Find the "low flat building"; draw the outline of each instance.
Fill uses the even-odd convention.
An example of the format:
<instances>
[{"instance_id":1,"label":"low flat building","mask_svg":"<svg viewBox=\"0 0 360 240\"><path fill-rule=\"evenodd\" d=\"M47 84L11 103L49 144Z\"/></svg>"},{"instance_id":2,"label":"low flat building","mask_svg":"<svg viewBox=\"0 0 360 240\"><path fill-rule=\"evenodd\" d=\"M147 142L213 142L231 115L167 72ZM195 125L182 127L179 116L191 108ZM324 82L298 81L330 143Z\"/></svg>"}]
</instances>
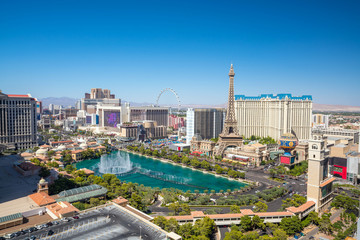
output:
<instances>
[{"instance_id":1,"label":"low flat building","mask_svg":"<svg viewBox=\"0 0 360 240\"><path fill-rule=\"evenodd\" d=\"M76 213L80 212L79 210L68 202L64 201L65 202L57 202L46 206L47 213L54 219L66 217L70 217L75 215Z\"/></svg>"},{"instance_id":2,"label":"low flat building","mask_svg":"<svg viewBox=\"0 0 360 240\"><path fill-rule=\"evenodd\" d=\"M60 202L64 201L72 203L73 202L81 201L92 198L97 197L105 196L108 190L105 188L99 185L95 184L87 186L72 189L63 191L58 194L59 195L53 196L51 196L55 198L56 202Z\"/></svg>"},{"instance_id":3,"label":"low flat building","mask_svg":"<svg viewBox=\"0 0 360 240\"><path fill-rule=\"evenodd\" d=\"M309 213L315 209L315 202L311 201L296 208L292 207L285 209L288 211L280 212L262 212L256 213L249 209L241 209L239 213L217 214L211 214L207 215L200 211L192 211L191 215L179 216L170 216L164 217L168 219L174 218L180 225L188 223L195 224L196 221L205 217L208 217L213 220L217 226L228 226L234 224L240 224L241 220L241 217L246 216L252 217L259 216L265 223L269 222L274 223L280 223L282 219L288 217L297 216L301 219L304 219Z\"/></svg>"},{"instance_id":4,"label":"low flat building","mask_svg":"<svg viewBox=\"0 0 360 240\"><path fill-rule=\"evenodd\" d=\"M239 147L231 148L229 148L224 152L226 155L225 159L233 160L234 161L248 165L259 166L260 166L261 162L263 161L267 161L269 158L269 152L267 149L266 145L263 145L259 143L255 143L253 144L243 145Z\"/></svg>"}]
</instances>

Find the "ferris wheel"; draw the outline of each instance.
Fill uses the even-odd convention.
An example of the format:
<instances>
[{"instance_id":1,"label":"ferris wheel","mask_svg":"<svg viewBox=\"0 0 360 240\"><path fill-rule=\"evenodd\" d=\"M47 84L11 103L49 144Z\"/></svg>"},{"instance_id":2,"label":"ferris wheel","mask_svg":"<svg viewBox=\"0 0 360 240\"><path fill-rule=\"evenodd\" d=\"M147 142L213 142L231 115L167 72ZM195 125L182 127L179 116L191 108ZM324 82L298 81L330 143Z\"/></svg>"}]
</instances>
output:
<instances>
[{"instance_id":1,"label":"ferris wheel","mask_svg":"<svg viewBox=\"0 0 360 240\"><path fill-rule=\"evenodd\" d=\"M168 91L173 93L175 96L177 100L178 104L178 108L180 111L181 103L181 102L179 97L177 93L171 88L166 88L162 90L158 96L156 102L156 106L159 106L159 100L161 96L163 93Z\"/></svg>"}]
</instances>

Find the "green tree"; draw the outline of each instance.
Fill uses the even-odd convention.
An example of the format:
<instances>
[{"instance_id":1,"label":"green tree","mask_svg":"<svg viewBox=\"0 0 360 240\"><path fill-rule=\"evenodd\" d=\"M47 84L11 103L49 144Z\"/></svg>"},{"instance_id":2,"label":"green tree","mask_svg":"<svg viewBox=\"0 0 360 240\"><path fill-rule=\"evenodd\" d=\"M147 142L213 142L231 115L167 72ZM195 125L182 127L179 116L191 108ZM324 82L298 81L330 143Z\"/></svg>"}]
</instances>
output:
<instances>
[{"instance_id":1,"label":"green tree","mask_svg":"<svg viewBox=\"0 0 360 240\"><path fill-rule=\"evenodd\" d=\"M130 201L129 199L130 205L131 205L137 209L141 210L141 211L145 210L143 204L142 205L142 200L141 196L134 192L131 195Z\"/></svg>"},{"instance_id":2,"label":"green tree","mask_svg":"<svg viewBox=\"0 0 360 240\"><path fill-rule=\"evenodd\" d=\"M172 218L170 218L167 222L165 229L166 231L171 232L177 232L179 227L179 225L176 219Z\"/></svg>"},{"instance_id":3,"label":"green tree","mask_svg":"<svg viewBox=\"0 0 360 240\"><path fill-rule=\"evenodd\" d=\"M201 167L206 170L211 170L211 165L205 160L204 159L201 163Z\"/></svg>"},{"instance_id":4,"label":"green tree","mask_svg":"<svg viewBox=\"0 0 360 240\"><path fill-rule=\"evenodd\" d=\"M214 220L213 220L208 217L206 217L202 219L195 222L194 227L194 231L196 235L200 235L209 238L212 236L216 229L216 226Z\"/></svg>"},{"instance_id":5,"label":"green tree","mask_svg":"<svg viewBox=\"0 0 360 240\"><path fill-rule=\"evenodd\" d=\"M160 228L165 229L165 228L167 224L167 219L163 216L158 216L154 218L153 223L159 226Z\"/></svg>"},{"instance_id":6,"label":"green tree","mask_svg":"<svg viewBox=\"0 0 360 240\"><path fill-rule=\"evenodd\" d=\"M65 171L70 174L71 173L76 170L76 168L70 164L65 167Z\"/></svg>"},{"instance_id":7,"label":"green tree","mask_svg":"<svg viewBox=\"0 0 360 240\"><path fill-rule=\"evenodd\" d=\"M199 168L201 164L196 158L193 158L193 160L192 158L190 162L191 166L193 166L195 168Z\"/></svg>"},{"instance_id":8,"label":"green tree","mask_svg":"<svg viewBox=\"0 0 360 240\"><path fill-rule=\"evenodd\" d=\"M63 158L63 162L67 163L71 163L73 160L71 154L66 154Z\"/></svg>"},{"instance_id":9,"label":"green tree","mask_svg":"<svg viewBox=\"0 0 360 240\"><path fill-rule=\"evenodd\" d=\"M246 231L252 230L252 221L251 217L250 217L247 215L246 215L240 218L240 225L243 230Z\"/></svg>"},{"instance_id":10,"label":"green tree","mask_svg":"<svg viewBox=\"0 0 360 240\"><path fill-rule=\"evenodd\" d=\"M268 205L265 203L261 201L258 201L255 205L254 212L266 212L268 208Z\"/></svg>"},{"instance_id":11,"label":"green tree","mask_svg":"<svg viewBox=\"0 0 360 240\"><path fill-rule=\"evenodd\" d=\"M297 232L300 232L302 229L302 227L300 219L296 216L292 216L291 218L283 218L280 223L280 227L289 235L293 235Z\"/></svg>"},{"instance_id":12,"label":"green tree","mask_svg":"<svg viewBox=\"0 0 360 240\"><path fill-rule=\"evenodd\" d=\"M181 213L180 211L179 215L190 215L191 211L191 210L188 204L184 203L182 204L181 205Z\"/></svg>"},{"instance_id":13,"label":"green tree","mask_svg":"<svg viewBox=\"0 0 360 240\"><path fill-rule=\"evenodd\" d=\"M274 240L287 240L288 238L288 237L287 233L283 230L279 228L276 228L273 232L273 234Z\"/></svg>"},{"instance_id":14,"label":"green tree","mask_svg":"<svg viewBox=\"0 0 360 240\"><path fill-rule=\"evenodd\" d=\"M254 228L258 228L265 229L265 225L264 222L259 216L255 215L252 219L252 223L254 227Z\"/></svg>"},{"instance_id":15,"label":"green tree","mask_svg":"<svg viewBox=\"0 0 360 240\"><path fill-rule=\"evenodd\" d=\"M191 223L185 223L187 224L180 225L179 229L177 233L183 237L185 239L190 239L194 234L193 227Z\"/></svg>"},{"instance_id":16,"label":"green tree","mask_svg":"<svg viewBox=\"0 0 360 240\"><path fill-rule=\"evenodd\" d=\"M242 240L243 234L241 231L235 230L231 230L231 232L227 232L226 231L224 240Z\"/></svg>"},{"instance_id":17,"label":"green tree","mask_svg":"<svg viewBox=\"0 0 360 240\"><path fill-rule=\"evenodd\" d=\"M331 206L338 208L344 208L344 209L349 211L353 211L357 209L358 209L359 204L358 200L355 200L348 196L344 195L337 195L332 202Z\"/></svg>"},{"instance_id":18,"label":"green tree","mask_svg":"<svg viewBox=\"0 0 360 240\"><path fill-rule=\"evenodd\" d=\"M240 213L240 207L236 205L232 205L230 208L231 213Z\"/></svg>"},{"instance_id":19,"label":"green tree","mask_svg":"<svg viewBox=\"0 0 360 240\"><path fill-rule=\"evenodd\" d=\"M174 216L175 216L179 213L181 208L179 202L174 202L170 204L169 203L168 209L172 211L174 211Z\"/></svg>"},{"instance_id":20,"label":"green tree","mask_svg":"<svg viewBox=\"0 0 360 240\"><path fill-rule=\"evenodd\" d=\"M187 156L183 156L181 161L183 161L181 162L185 165L189 165L190 164L190 160Z\"/></svg>"},{"instance_id":21,"label":"green tree","mask_svg":"<svg viewBox=\"0 0 360 240\"><path fill-rule=\"evenodd\" d=\"M43 178L45 178L49 176L50 176L50 170L48 168L44 167L42 167L39 172L39 176Z\"/></svg>"}]
</instances>

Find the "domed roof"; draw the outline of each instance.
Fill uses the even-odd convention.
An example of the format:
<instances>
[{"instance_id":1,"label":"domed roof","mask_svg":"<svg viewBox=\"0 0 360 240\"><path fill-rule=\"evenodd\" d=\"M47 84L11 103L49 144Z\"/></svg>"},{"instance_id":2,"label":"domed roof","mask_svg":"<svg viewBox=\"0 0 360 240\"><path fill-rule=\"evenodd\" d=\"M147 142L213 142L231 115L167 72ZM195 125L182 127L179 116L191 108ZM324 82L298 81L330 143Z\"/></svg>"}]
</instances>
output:
<instances>
[{"instance_id":1,"label":"domed roof","mask_svg":"<svg viewBox=\"0 0 360 240\"><path fill-rule=\"evenodd\" d=\"M200 133L199 135L198 133L194 135L192 139L193 140L198 141L202 141L203 140L201 136L200 137Z\"/></svg>"},{"instance_id":2,"label":"domed roof","mask_svg":"<svg viewBox=\"0 0 360 240\"><path fill-rule=\"evenodd\" d=\"M41 178L41 181L40 179L39 184L45 184L46 182L47 181L43 178Z\"/></svg>"},{"instance_id":3,"label":"domed roof","mask_svg":"<svg viewBox=\"0 0 360 240\"><path fill-rule=\"evenodd\" d=\"M43 155L47 153L47 149L41 148L36 151L36 155Z\"/></svg>"},{"instance_id":4,"label":"domed roof","mask_svg":"<svg viewBox=\"0 0 360 240\"><path fill-rule=\"evenodd\" d=\"M294 134L290 133L283 133L279 139L278 143L282 149L286 151L290 151L294 149L298 144L298 140L296 136Z\"/></svg>"}]
</instances>

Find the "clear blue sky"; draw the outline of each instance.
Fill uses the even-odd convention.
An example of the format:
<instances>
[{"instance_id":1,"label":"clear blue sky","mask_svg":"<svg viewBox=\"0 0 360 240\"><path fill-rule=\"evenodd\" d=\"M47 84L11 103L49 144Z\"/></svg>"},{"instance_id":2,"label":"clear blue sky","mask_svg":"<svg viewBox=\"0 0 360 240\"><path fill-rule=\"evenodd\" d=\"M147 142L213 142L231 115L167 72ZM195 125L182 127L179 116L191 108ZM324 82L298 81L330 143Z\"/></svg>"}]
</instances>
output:
<instances>
[{"instance_id":1,"label":"clear blue sky","mask_svg":"<svg viewBox=\"0 0 360 240\"><path fill-rule=\"evenodd\" d=\"M291 93L295 95L311 94L316 103L354 105L359 106L360 74L360 1L237 1L101 1L82 0L70 1L1 1L0 10L0 89L5 93L30 93L35 97L71 97L80 98L93 87L108 88L122 99L138 102L154 102L161 89L169 87L177 91L183 103L222 104L227 101L229 63L235 64L235 94L257 95L264 93ZM159 103L176 103L170 93L166 93Z\"/></svg>"}]
</instances>

